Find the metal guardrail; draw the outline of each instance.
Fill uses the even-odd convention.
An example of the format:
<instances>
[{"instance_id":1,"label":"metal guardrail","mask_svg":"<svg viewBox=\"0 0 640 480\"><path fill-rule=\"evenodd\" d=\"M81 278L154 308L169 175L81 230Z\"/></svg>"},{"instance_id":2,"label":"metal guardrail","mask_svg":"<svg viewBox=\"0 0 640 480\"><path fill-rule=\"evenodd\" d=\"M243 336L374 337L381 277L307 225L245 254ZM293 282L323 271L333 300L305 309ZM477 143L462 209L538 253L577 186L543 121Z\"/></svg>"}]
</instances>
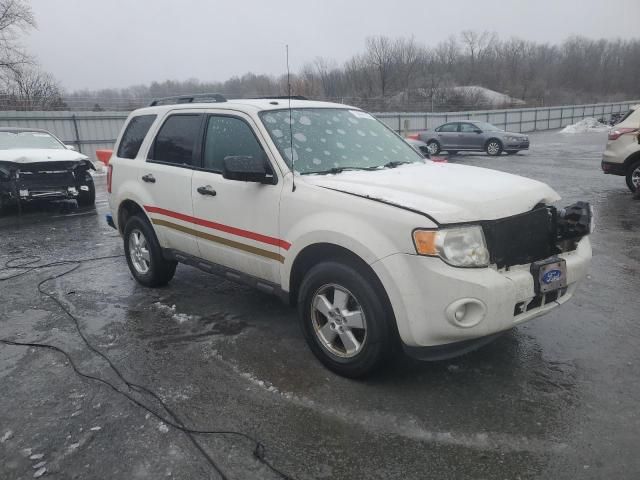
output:
<instances>
[{"instance_id":1,"label":"metal guardrail","mask_svg":"<svg viewBox=\"0 0 640 480\"><path fill-rule=\"evenodd\" d=\"M450 121L475 120L488 122L507 131L518 132L530 132L534 131L558 129L574 123L587 117L604 118L608 119L611 114L626 111L632 106L640 103L640 100L610 103L514 109L427 113L378 113L374 115L401 135L405 135L430 128L434 128Z\"/></svg>"},{"instance_id":2,"label":"metal guardrail","mask_svg":"<svg viewBox=\"0 0 640 480\"><path fill-rule=\"evenodd\" d=\"M623 112L635 104L640 104L640 100L610 103L517 109L427 113L373 113L377 118L402 135L434 127L446 122L471 119L485 121L510 131L527 132L561 128L587 117L606 118L614 113ZM112 148L127 117L129 112L67 112L61 111L37 112L5 111L0 113L0 126L10 126L47 129L52 132L66 143L72 145L95 160L95 150Z\"/></svg>"}]
</instances>

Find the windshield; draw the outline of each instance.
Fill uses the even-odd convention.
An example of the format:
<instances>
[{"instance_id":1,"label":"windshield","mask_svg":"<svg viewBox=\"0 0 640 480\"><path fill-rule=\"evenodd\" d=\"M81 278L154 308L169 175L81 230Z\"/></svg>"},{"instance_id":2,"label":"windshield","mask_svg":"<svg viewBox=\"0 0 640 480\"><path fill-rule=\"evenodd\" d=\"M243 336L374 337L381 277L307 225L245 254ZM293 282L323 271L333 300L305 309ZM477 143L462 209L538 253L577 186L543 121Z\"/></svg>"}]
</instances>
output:
<instances>
[{"instance_id":1,"label":"windshield","mask_svg":"<svg viewBox=\"0 0 640 480\"><path fill-rule=\"evenodd\" d=\"M66 147L51 135L45 132L24 131L26 132L0 132L0 150L17 149L65 149Z\"/></svg>"},{"instance_id":2,"label":"windshield","mask_svg":"<svg viewBox=\"0 0 640 480\"><path fill-rule=\"evenodd\" d=\"M288 165L291 166L291 131L293 135L293 150L295 170L301 174L320 173L336 173L343 169L373 169L386 166L392 167L402 163L423 162L422 158L417 152L383 124L370 115L361 111L342 109L308 108L310 109L291 109L291 127L289 109L262 112L260 116L270 135Z\"/></svg>"},{"instance_id":3,"label":"windshield","mask_svg":"<svg viewBox=\"0 0 640 480\"><path fill-rule=\"evenodd\" d=\"M489 123L476 121L477 122L473 122L477 127L483 131L494 132L503 131L503 130Z\"/></svg>"}]
</instances>

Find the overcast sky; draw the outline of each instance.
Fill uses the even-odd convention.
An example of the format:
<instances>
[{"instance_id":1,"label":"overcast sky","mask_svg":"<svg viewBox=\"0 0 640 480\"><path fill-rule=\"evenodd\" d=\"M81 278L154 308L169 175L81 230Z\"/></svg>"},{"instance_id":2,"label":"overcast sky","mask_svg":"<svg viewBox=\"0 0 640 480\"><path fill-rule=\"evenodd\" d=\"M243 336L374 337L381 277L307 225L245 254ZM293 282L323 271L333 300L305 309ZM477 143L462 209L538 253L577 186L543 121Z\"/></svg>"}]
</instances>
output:
<instances>
[{"instance_id":1,"label":"overcast sky","mask_svg":"<svg viewBox=\"0 0 640 480\"><path fill-rule=\"evenodd\" d=\"M557 43L574 33L594 38L639 38L640 0L618 0L614 2L599 0L462 0L448 1L408 0L397 1L363 0L237 0L227 1L205 0L30 0L39 26L23 41L46 70L52 73L66 90L123 87L157 80L198 78L203 81L223 80L246 72L279 74L285 71L285 44L290 44L290 62L293 71L319 55L340 62L363 50L365 38L370 35L413 36L420 42L433 45L465 29L495 31L502 39L514 36L541 42Z\"/></svg>"}]
</instances>

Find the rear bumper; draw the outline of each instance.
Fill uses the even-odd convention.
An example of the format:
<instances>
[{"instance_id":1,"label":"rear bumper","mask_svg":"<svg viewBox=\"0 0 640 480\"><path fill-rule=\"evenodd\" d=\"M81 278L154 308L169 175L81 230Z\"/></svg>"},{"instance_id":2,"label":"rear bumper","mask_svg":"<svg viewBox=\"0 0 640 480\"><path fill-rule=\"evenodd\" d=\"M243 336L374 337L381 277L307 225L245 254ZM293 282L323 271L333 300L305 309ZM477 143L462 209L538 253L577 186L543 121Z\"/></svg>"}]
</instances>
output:
<instances>
[{"instance_id":1,"label":"rear bumper","mask_svg":"<svg viewBox=\"0 0 640 480\"><path fill-rule=\"evenodd\" d=\"M625 176L626 172L624 164L620 163L616 163L602 160L601 165L602 171L606 174L610 174L614 175Z\"/></svg>"}]
</instances>

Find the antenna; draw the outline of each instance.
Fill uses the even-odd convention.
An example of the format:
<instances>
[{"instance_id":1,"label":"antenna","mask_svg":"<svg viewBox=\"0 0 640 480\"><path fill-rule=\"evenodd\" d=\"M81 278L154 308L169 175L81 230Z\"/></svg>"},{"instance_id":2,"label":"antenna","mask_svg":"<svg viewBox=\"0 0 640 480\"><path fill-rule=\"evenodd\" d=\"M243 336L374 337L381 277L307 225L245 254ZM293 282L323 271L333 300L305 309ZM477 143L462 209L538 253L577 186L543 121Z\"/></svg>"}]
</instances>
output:
<instances>
[{"instance_id":1,"label":"antenna","mask_svg":"<svg viewBox=\"0 0 640 480\"><path fill-rule=\"evenodd\" d=\"M289 56L289 48L287 43L286 48L286 53L287 75L288 99L289 118L290 138L291 164L292 180L292 192L295 192L296 188L295 183L295 177L294 162L295 154L293 146L293 129L291 102L291 86L290 79Z\"/></svg>"}]
</instances>

